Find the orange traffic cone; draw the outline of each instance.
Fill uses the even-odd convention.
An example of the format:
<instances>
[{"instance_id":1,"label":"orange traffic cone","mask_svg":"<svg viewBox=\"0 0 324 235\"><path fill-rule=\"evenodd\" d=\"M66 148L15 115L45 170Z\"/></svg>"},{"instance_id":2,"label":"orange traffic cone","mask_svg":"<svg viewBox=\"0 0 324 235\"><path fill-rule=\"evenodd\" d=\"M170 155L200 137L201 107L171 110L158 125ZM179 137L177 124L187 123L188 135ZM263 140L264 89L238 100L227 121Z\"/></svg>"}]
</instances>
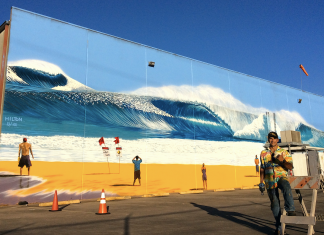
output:
<instances>
[{"instance_id":1,"label":"orange traffic cone","mask_svg":"<svg viewBox=\"0 0 324 235\"><path fill-rule=\"evenodd\" d=\"M58 208L58 201L57 194L57 190L55 190L54 198L53 201L52 210L48 210L52 212L58 211L62 211Z\"/></svg>"},{"instance_id":2,"label":"orange traffic cone","mask_svg":"<svg viewBox=\"0 0 324 235\"><path fill-rule=\"evenodd\" d=\"M99 208L99 212L95 214L99 215L110 214L108 211L109 209L110 208L106 206L106 199L104 189L102 189L100 204Z\"/></svg>"}]
</instances>

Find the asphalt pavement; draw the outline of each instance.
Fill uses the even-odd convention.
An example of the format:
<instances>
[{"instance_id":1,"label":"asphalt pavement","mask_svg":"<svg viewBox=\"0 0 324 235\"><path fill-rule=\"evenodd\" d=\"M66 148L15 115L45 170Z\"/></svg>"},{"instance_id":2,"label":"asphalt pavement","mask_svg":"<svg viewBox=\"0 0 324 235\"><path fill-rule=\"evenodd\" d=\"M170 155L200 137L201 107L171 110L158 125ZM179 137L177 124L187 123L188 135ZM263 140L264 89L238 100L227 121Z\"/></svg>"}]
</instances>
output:
<instances>
[{"instance_id":1,"label":"asphalt pavement","mask_svg":"<svg viewBox=\"0 0 324 235\"><path fill-rule=\"evenodd\" d=\"M27 206L10 206L0 207L0 234L67 234L71 235L78 234L122 234L127 235L144 234L177 234L181 235L198 234L250 234L274 234L274 219L271 212L269 199L266 195L262 196L257 189L221 192L205 191L201 194L171 194L165 197L138 197L124 200L112 201L107 201L110 214L104 215L96 215L99 208L99 201L90 201L61 206L62 211L50 212L51 207ZM287 225L287 232L294 235L307 234L307 225ZM318 198L316 214L324 214L324 195L322 191L318 191ZM311 190L302 191L307 209L310 210ZM315 228L315 234L324 234L324 221L317 221ZM297 215L302 215L299 202L295 201Z\"/></svg>"}]
</instances>

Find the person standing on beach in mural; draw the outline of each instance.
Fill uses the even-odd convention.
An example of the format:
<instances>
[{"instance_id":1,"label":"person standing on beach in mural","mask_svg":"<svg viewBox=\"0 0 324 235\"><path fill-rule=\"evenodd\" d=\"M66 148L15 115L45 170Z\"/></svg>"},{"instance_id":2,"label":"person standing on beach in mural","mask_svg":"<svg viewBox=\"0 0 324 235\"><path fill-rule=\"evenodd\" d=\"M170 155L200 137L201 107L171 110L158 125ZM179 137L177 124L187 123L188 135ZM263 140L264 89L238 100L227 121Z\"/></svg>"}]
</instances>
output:
<instances>
[{"instance_id":1,"label":"person standing on beach in mural","mask_svg":"<svg viewBox=\"0 0 324 235\"><path fill-rule=\"evenodd\" d=\"M281 213L280 205L279 194L278 188L281 189L285 202L284 207L287 212L287 216L294 216L296 215L293 196L288 178L288 170L293 170L293 163L292 156L285 150L281 148L277 145L278 141L278 136L276 132L270 132L268 135L268 139L270 146L268 149L262 151L260 155L261 164L260 179L260 191L263 192L264 186L267 190L267 193L269 197L271 204L271 209L275 219L276 230L274 234L281 234L281 225L280 221ZM263 183L263 182L265 182L265 187Z\"/></svg>"},{"instance_id":2,"label":"person standing on beach in mural","mask_svg":"<svg viewBox=\"0 0 324 235\"><path fill-rule=\"evenodd\" d=\"M138 156L137 156L133 158L132 161L134 165L134 178L133 187L137 178L139 182L140 187L141 185L141 178L140 165L142 161L142 159ZM141 160L138 160L139 159Z\"/></svg>"},{"instance_id":3,"label":"person standing on beach in mural","mask_svg":"<svg viewBox=\"0 0 324 235\"><path fill-rule=\"evenodd\" d=\"M255 160L256 170L256 176L259 176L259 160L257 156L256 154L255 158L254 162Z\"/></svg>"},{"instance_id":4,"label":"person standing on beach in mural","mask_svg":"<svg viewBox=\"0 0 324 235\"><path fill-rule=\"evenodd\" d=\"M20 175L22 175L22 169L25 165L28 169L28 175L30 175L30 167L32 166L29 155L29 151L31 153L33 160L34 158L32 150L31 144L27 143L27 138L23 138L23 143L19 144L19 148L18 157L19 158L21 154L21 157L18 165L20 168Z\"/></svg>"},{"instance_id":5,"label":"person standing on beach in mural","mask_svg":"<svg viewBox=\"0 0 324 235\"><path fill-rule=\"evenodd\" d=\"M206 168L204 164L204 162L201 169L202 173L203 186L206 191L207 189L207 181Z\"/></svg>"}]
</instances>

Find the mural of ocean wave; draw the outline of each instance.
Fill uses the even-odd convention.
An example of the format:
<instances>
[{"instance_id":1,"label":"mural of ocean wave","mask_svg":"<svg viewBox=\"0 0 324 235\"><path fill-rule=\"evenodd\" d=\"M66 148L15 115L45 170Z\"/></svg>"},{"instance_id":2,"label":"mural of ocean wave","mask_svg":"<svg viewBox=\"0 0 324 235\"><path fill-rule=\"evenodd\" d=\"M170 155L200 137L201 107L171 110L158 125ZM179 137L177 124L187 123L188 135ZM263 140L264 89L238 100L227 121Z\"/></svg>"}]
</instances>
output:
<instances>
[{"instance_id":1,"label":"mural of ocean wave","mask_svg":"<svg viewBox=\"0 0 324 235\"><path fill-rule=\"evenodd\" d=\"M127 94L100 91L96 91L69 77L58 66L42 61L31 60L9 63L8 69L3 120L3 133L27 134L37 136L67 135L76 136L99 137L104 135L108 137L119 136L124 139L133 140L143 138L165 138L225 141L240 141L244 140L261 142L265 141L267 133L276 126L276 130L279 134L281 130L301 130L303 140L312 145L323 146L323 133L306 123L298 113L281 110L276 113L276 123L272 122L265 114L266 108L249 107L219 89L204 85L196 87L183 86L179 87L164 87L160 89L163 93L155 92L157 88L148 88L147 96L143 95L143 88ZM18 129L7 124L11 117L17 117L23 119ZM216 98L205 97L206 89L215 94ZM191 89L196 89L195 98L187 98L193 93ZM178 94L174 98L171 94ZM249 112L241 111L243 108ZM212 92L214 88L218 92Z\"/></svg>"},{"instance_id":2,"label":"mural of ocean wave","mask_svg":"<svg viewBox=\"0 0 324 235\"><path fill-rule=\"evenodd\" d=\"M194 102L185 102L159 99L152 97L122 94L107 92L98 92L81 85L76 86L77 82L65 75L60 71L53 73L53 68L46 71L42 71L22 66L9 66L6 90L4 117L13 116L18 115L28 119L28 125L35 123L47 122L46 128L41 131L43 135L46 131L51 134L62 134L66 133L66 129L62 132L57 128L55 128L55 124L65 122L84 123L86 114L86 123L93 126L86 135L91 136L98 136L98 132L94 131L97 127L116 130L113 132L125 133L124 138L162 137L198 139L225 139L232 140L234 133L228 125L216 114L202 104ZM13 129L7 128L4 124L4 132L9 132ZM69 132L70 134L78 135L78 133ZM65 88L59 91L59 87ZM165 110L166 106L170 108ZM72 88L69 84L73 84Z\"/></svg>"},{"instance_id":3,"label":"mural of ocean wave","mask_svg":"<svg viewBox=\"0 0 324 235\"><path fill-rule=\"evenodd\" d=\"M4 117L19 115L26 118L33 118L36 123L44 121L48 123L54 123L66 121L80 123L84 123L86 111L86 123L95 126L104 128L121 129L114 132L128 132L139 131L140 135L139 138L146 136L155 137L164 136L178 138L210 138L221 139L233 137L233 131L224 121L201 104L178 102L175 105L180 105L184 113L179 109L179 113L168 112L162 111L153 105L151 97L135 96L105 92L74 92L46 91L42 92L28 91L24 92L16 86L12 87L11 84L7 84ZM11 131L7 128L4 128L4 132ZM33 124L33 120L29 119L29 124ZM57 129L58 134L64 134ZM54 133L56 133L54 126L53 129ZM98 136L98 134L93 134L93 136ZM51 129L47 130L51 133Z\"/></svg>"},{"instance_id":4,"label":"mural of ocean wave","mask_svg":"<svg viewBox=\"0 0 324 235\"><path fill-rule=\"evenodd\" d=\"M301 137L303 141L303 143L309 144L312 146L317 146L324 147L324 134L323 132L311 127L307 126L303 124L300 124L296 130L301 132Z\"/></svg>"}]
</instances>

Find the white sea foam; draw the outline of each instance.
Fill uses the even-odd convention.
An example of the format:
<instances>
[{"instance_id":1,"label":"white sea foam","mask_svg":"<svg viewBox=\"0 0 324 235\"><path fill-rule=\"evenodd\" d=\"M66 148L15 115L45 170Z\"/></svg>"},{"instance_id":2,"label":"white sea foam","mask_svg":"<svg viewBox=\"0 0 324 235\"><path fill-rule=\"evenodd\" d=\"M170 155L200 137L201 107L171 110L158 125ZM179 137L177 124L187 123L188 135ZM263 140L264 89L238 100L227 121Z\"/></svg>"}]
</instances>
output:
<instances>
[{"instance_id":1,"label":"white sea foam","mask_svg":"<svg viewBox=\"0 0 324 235\"><path fill-rule=\"evenodd\" d=\"M237 142L233 141L216 141L160 138L151 138L149 139L127 140L120 139L120 146L122 146L122 152L121 163L131 163L131 159L137 155L141 156L145 163L168 164L200 164L204 163L210 165L226 165L249 166L254 165L254 156L260 153L263 148L263 144L254 142L242 141ZM27 136L28 142L32 144L34 155L36 161L89 162L107 162L107 158L103 155L102 150L98 143L99 138L89 138L66 136L53 136L49 137L41 136ZM16 134L1 134L0 161L15 161L17 157L18 146L24 136ZM113 138L108 138L104 141L110 149L110 153L109 162L119 162L113 142Z\"/></svg>"},{"instance_id":2,"label":"white sea foam","mask_svg":"<svg viewBox=\"0 0 324 235\"><path fill-rule=\"evenodd\" d=\"M267 135L269 130L276 130L280 138L280 132L284 130L296 130L300 124L303 120L299 114L294 112L294 116L290 116L293 114L284 110L280 110L276 115L276 122L267 122L266 118L267 118L265 114L260 114L257 118L253 120L251 124L246 124L242 129L235 132L234 135L235 137L245 139L251 139L258 140L265 139ZM313 126L308 126L311 128Z\"/></svg>"},{"instance_id":3,"label":"white sea foam","mask_svg":"<svg viewBox=\"0 0 324 235\"><path fill-rule=\"evenodd\" d=\"M248 139L262 139L267 135L267 131L265 128L266 125L264 116L263 114L258 117L259 118L254 119L252 123L248 125L244 126L244 128L243 129L236 132L235 132L234 136L239 138ZM263 135L263 136L260 135L264 134Z\"/></svg>"}]
</instances>

